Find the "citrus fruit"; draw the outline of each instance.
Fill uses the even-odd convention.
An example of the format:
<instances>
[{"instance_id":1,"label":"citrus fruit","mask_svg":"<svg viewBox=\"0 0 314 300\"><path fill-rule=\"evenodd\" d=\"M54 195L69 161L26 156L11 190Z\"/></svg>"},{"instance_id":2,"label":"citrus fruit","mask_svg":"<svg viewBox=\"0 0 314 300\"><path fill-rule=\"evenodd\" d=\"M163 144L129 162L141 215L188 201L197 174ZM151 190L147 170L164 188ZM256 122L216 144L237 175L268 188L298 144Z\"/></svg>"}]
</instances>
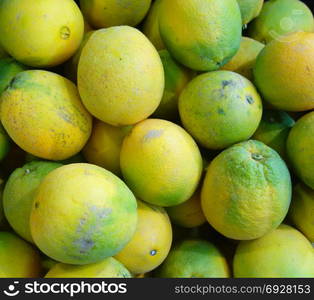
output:
<instances>
[{"instance_id":1,"label":"citrus fruit","mask_svg":"<svg viewBox=\"0 0 314 300\"><path fill-rule=\"evenodd\" d=\"M95 119L94 123L91 136L84 148L83 151L84 156L89 163L95 164L104 168L110 171L119 176L121 175L120 164L120 152L122 144L124 138L128 133L131 130L132 126L115 127Z\"/></svg>"},{"instance_id":2,"label":"citrus fruit","mask_svg":"<svg viewBox=\"0 0 314 300\"><path fill-rule=\"evenodd\" d=\"M152 4L151 8L150 9L144 22L142 30L143 32L148 38L155 47L158 50L165 49L165 48L164 44L160 35L159 26L159 15L160 5L162 0L155 0Z\"/></svg>"},{"instance_id":3,"label":"citrus fruit","mask_svg":"<svg viewBox=\"0 0 314 300\"><path fill-rule=\"evenodd\" d=\"M83 48L89 39L90 37L95 31L91 30L91 31L86 32L83 37L83 39L79 47L75 53L64 65L64 72L66 77L71 80L75 83L77 82L77 72L79 61L81 54Z\"/></svg>"},{"instance_id":4,"label":"citrus fruit","mask_svg":"<svg viewBox=\"0 0 314 300\"><path fill-rule=\"evenodd\" d=\"M100 167L91 164L77 163L63 166L52 171L44 178L38 189L33 204L30 223L33 240L40 250L48 256L62 263L75 264L87 264L97 262L118 253L129 241L135 232L137 219L136 200L126 185L117 177L110 172Z\"/></svg>"},{"instance_id":5,"label":"citrus fruit","mask_svg":"<svg viewBox=\"0 0 314 300\"><path fill-rule=\"evenodd\" d=\"M264 0L237 0L237 1L239 5L242 17L242 22L244 25L248 23L259 15L261 11L263 6Z\"/></svg>"},{"instance_id":6,"label":"citrus fruit","mask_svg":"<svg viewBox=\"0 0 314 300\"><path fill-rule=\"evenodd\" d=\"M157 109L152 116L158 118L170 120L174 120L178 119L178 100L179 96L183 89L193 76L192 72L186 68L177 63L171 56L167 50L160 50L159 53L163 66L165 74L165 87L162 99L160 104Z\"/></svg>"},{"instance_id":7,"label":"citrus fruit","mask_svg":"<svg viewBox=\"0 0 314 300\"><path fill-rule=\"evenodd\" d=\"M157 275L162 278L225 278L230 276L230 272L225 258L217 247L208 241L197 239L188 239L180 242L172 249L166 259L158 270Z\"/></svg>"},{"instance_id":8,"label":"citrus fruit","mask_svg":"<svg viewBox=\"0 0 314 300\"><path fill-rule=\"evenodd\" d=\"M309 112L297 121L295 125L291 130L288 137L287 144L287 151L288 157L290 161L295 172L301 180L311 188L314 189L314 172L313 174L314 162L313 158L314 156L314 134L313 136L314 128L314 112Z\"/></svg>"},{"instance_id":9,"label":"citrus fruit","mask_svg":"<svg viewBox=\"0 0 314 300\"><path fill-rule=\"evenodd\" d=\"M4 183L2 179L0 179L0 229L1 231L6 224L6 221L3 208L3 187Z\"/></svg>"},{"instance_id":10,"label":"citrus fruit","mask_svg":"<svg viewBox=\"0 0 314 300\"><path fill-rule=\"evenodd\" d=\"M241 29L242 23L240 10L236 0L187 0L183 1L179 0L166 1L162 1L159 13L159 22L160 34L165 45L168 50L174 58L184 65L192 69L200 71L211 71L216 70L226 63L235 55L239 48L241 39Z\"/></svg>"},{"instance_id":11,"label":"citrus fruit","mask_svg":"<svg viewBox=\"0 0 314 300\"><path fill-rule=\"evenodd\" d=\"M28 278L39 277L41 269L40 262L40 257L37 251L33 247L23 240L12 233L8 232L0 232L0 278Z\"/></svg>"},{"instance_id":12,"label":"citrus fruit","mask_svg":"<svg viewBox=\"0 0 314 300\"><path fill-rule=\"evenodd\" d=\"M35 196L39 185L43 179L48 173L63 165L53 162L36 161L25 164L22 168L17 168L10 176L5 185L3 196L3 203L5 215L8 221L12 227L21 237L30 242L33 242L31 235L29 223L30 221L30 215L33 202Z\"/></svg>"},{"instance_id":13,"label":"citrus fruit","mask_svg":"<svg viewBox=\"0 0 314 300\"><path fill-rule=\"evenodd\" d=\"M136 274L145 273L154 269L160 265L168 255L172 241L172 227L168 216L165 210L159 206L150 205L138 200L138 219L137 228L130 242L115 256L131 273Z\"/></svg>"},{"instance_id":14,"label":"citrus fruit","mask_svg":"<svg viewBox=\"0 0 314 300\"><path fill-rule=\"evenodd\" d=\"M44 256L41 261L41 264L44 275L51 269L52 269L52 267L56 265L58 262L46 256Z\"/></svg>"},{"instance_id":15,"label":"citrus fruit","mask_svg":"<svg viewBox=\"0 0 314 300\"><path fill-rule=\"evenodd\" d=\"M314 24L313 15L311 11L304 2L297 0L270 0L265 3L260 14L249 26L249 36L256 40L260 41L264 43L268 43L273 40L285 41L289 41L288 34L302 31L309 32L313 32L314 28Z\"/></svg>"},{"instance_id":16,"label":"citrus fruit","mask_svg":"<svg viewBox=\"0 0 314 300\"><path fill-rule=\"evenodd\" d=\"M10 141L8 136L3 127L1 123L0 124L0 161L4 159L8 153L10 149Z\"/></svg>"},{"instance_id":17,"label":"citrus fruit","mask_svg":"<svg viewBox=\"0 0 314 300\"><path fill-rule=\"evenodd\" d=\"M245 142L239 143L221 152L209 165L203 185L201 195L201 202L204 213L208 221L215 229L226 237L238 240L247 240L259 238L268 232L279 226L285 217L289 208L291 197L291 181L289 172L286 165L277 152L259 141L250 140Z\"/></svg>"},{"instance_id":18,"label":"citrus fruit","mask_svg":"<svg viewBox=\"0 0 314 300\"><path fill-rule=\"evenodd\" d=\"M31 70L19 73L11 82L9 86L1 95L1 120L5 129L13 140L19 146L25 151L42 158L53 160L60 160L68 158L76 154L82 149L89 137L91 132L92 121L91 117L81 103L76 86L69 80L57 74L51 72L40 70Z\"/></svg>"},{"instance_id":19,"label":"citrus fruit","mask_svg":"<svg viewBox=\"0 0 314 300\"><path fill-rule=\"evenodd\" d=\"M262 142L278 152L282 158L286 159L286 144L289 133L292 127L294 126L295 122L286 112L282 111L268 110L264 110L263 113L262 119L258 128L251 138Z\"/></svg>"},{"instance_id":20,"label":"citrus fruit","mask_svg":"<svg viewBox=\"0 0 314 300\"><path fill-rule=\"evenodd\" d=\"M138 122L146 118L154 112L158 106L162 97L164 86L164 75L162 63L157 51L145 36L137 29L127 26L117 26L106 29L101 29L92 34L83 49L81 55L78 68L78 86L82 100L87 109L97 118L111 125L130 125Z\"/></svg>"},{"instance_id":21,"label":"citrus fruit","mask_svg":"<svg viewBox=\"0 0 314 300\"><path fill-rule=\"evenodd\" d=\"M260 238L250 241L241 241L236 250L233 263L234 277L258 278L303 277L314 277L314 254L313 249L309 241L298 231L292 227L284 224L282 224L276 229L272 231Z\"/></svg>"},{"instance_id":22,"label":"citrus fruit","mask_svg":"<svg viewBox=\"0 0 314 300\"><path fill-rule=\"evenodd\" d=\"M20 72L26 70L26 66L23 65L19 63L12 58L4 58L0 59L0 94L5 90L10 83L13 78Z\"/></svg>"},{"instance_id":23,"label":"citrus fruit","mask_svg":"<svg viewBox=\"0 0 314 300\"><path fill-rule=\"evenodd\" d=\"M85 265L71 265L62 263L58 263L53 266L45 276L45 278L130 278L131 276L130 272L118 261L112 257L108 257L96 263Z\"/></svg>"},{"instance_id":24,"label":"citrus fruit","mask_svg":"<svg viewBox=\"0 0 314 300\"><path fill-rule=\"evenodd\" d=\"M120 156L120 164L122 173L125 181L138 198L149 203L161 206L173 206L182 203L190 198L196 189L202 173L202 159L198 147L190 135L181 127L169 121L158 119L148 119L135 125L131 131L125 138L122 145Z\"/></svg>"},{"instance_id":25,"label":"citrus fruit","mask_svg":"<svg viewBox=\"0 0 314 300\"><path fill-rule=\"evenodd\" d=\"M293 190L293 195L289 213L290 218L298 229L309 239L311 243L314 243L314 224L313 220L314 212L314 191L305 185L300 183L298 183Z\"/></svg>"},{"instance_id":26,"label":"citrus fruit","mask_svg":"<svg viewBox=\"0 0 314 300\"><path fill-rule=\"evenodd\" d=\"M260 97L252 83L241 75L228 71L216 71L203 74L196 77L185 87L179 98L179 111L182 123L185 128L196 140L201 145L209 149L223 149L235 143L248 139L253 135L259 124L262 114L262 103Z\"/></svg>"},{"instance_id":27,"label":"citrus fruit","mask_svg":"<svg viewBox=\"0 0 314 300\"><path fill-rule=\"evenodd\" d=\"M299 32L289 35L290 41L275 40L265 46L257 58L255 66L253 70L256 85L265 100L274 107L278 109L290 111L302 111L314 109L314 33Z\"/></svg>"},{"instance_id":28,"label":"citrus fruit","mask_svg":"<svg viewBox=\"0 0 314 300\"><path fill-rule=\"evenodd\" d=\"M95 28L102 28L120 25L126 25L135 26L140 23L145 16L149 9L151 4L151 0L118 0L120 1L112 0L79 0L82 13L90 24Z\"/></svg>"},{"instance_id":29,"label":"citrus fruit","mask_svg":"<svg viewBox=\"0 0 314 300\"><path fill-rule=\"evenodd\" d=\"M235 72L243 76L252 81L253 79L253 68L255 64L257 56L264 47L264 45L259 42L247 37L243 37L241 41L240 48L236 54L228 63L224 65L221 69Z\"/></svg>"},{"instance_id":30,"label":"citrus fruit","mask_svg":"<svg viewBox=\"0 0 314 300\"><path fill-rule=\"evenodd\" d=\"M200 189L198 188L191 198L183 203L176 206L168 207L167 210L169 216L172 222L182 227L191 228L199 226L205 223L206 219L203 213L201 206L200 193Z\"/></svg>"},{"instance_id":31,"label":"citrus fruit","mask_svg":"<svg viewBox=\"0 0 314 300\"><path fill-rule=\"evenodd\" d=\"M0 42L6 51L17 60L26 65L34 67L51 67L62 63L71 57L77 49L82 39L84 28L84 24L83 17L76 3L72 0L38 0L35 2L31 0L2 0L0 3Z\"/></svg>"}]
</instances>

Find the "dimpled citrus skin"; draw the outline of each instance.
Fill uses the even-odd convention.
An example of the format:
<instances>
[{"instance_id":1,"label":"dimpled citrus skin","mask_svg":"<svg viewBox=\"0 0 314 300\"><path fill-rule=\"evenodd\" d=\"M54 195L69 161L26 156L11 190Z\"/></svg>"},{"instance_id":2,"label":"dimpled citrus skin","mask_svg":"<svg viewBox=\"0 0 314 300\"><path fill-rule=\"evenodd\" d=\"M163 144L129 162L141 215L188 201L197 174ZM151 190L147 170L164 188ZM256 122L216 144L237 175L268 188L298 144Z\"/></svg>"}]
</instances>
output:
<instances>
[{"instance_id":1,"label":"dimpled citrus skin","mask_svg":"<svg viewBox=\"0 0 314 300\"><path fill-rule=\"evenodd\" d=\"M304 2L297 0L271 0L264 3L263 7L259 15L249 26L248 33L250 37L266 44L275 39L284 41L287 40L286 34L303 31L308 32L313 32L314 28L314 24L313 15L311 11Z\"/></svg>"},{"instance_id":2,"label":"dimpled citrus skin","mask_svg":"<svg viewBox=\"0 0 314 300\"><path fill-rule=\"evenodd\" d=\"M166 259L157 272L157 276L161 278L226 278L230 277L230 271L227 262L225 258L216 246L209 242L204 240L193 239L191 240L183 240L172 249Z\"/></svg>"},{"instance_id":3,"label":"dimpled citrus skin","mask_svg":"<svg viewBox=\"0 0 314 300\"><path fill-rule=\"evenodd\" d=\"M264 99L275 108L290 111L302 111L314 109L314 33L299 32L289 35L289 41L283 41L275 40L266 45L257 58L255 66L253 70L256 85Z\"/></svg>"},{"instance_id":4,"label":"dimpled citrus skin","mask_svg":"<svg viewBox=\"0 0 314 300\"><path fill-rule=\"evenodd\" d=\"M82 100L87 109L97 118L111 125L117 126L134 124L146 118L154 112L160 103L163 94L164 84L164 73L162 63L157 51L150 42L141 32L134 28L127 26L118 26L99 30L92 34L82 51L78 69L78 86Z\"/></svg>"},{"instance_id":5,"label":"dimpled citrus skin","mask_svg":"<svg viewBox=\"0 0 314 300\"><path fill-rule=\"evenodd\" d=\"M255 64L257 56L264 47L263 44L250 38L242 37L240 48L236 55L226 64L220 69L227 70L235 72L243 76L252 81L253 79L253 68Z\"/></svg>"},{"instance_id":6,"label":"dimpled citrus skin","mask_svg":"<svg viewBox=\"0 0 314 300\"><path fill-rule=\"evenodd\" d=\"M40 185L33 204L30 223L32 236L35 243L42 252L59 262L71 264L87 264L97 262L118 252L128 243L135 231L137 221L136 200L130 190L121 180L110 172L98 166L82 163L77 163L61 167L49 173L44 179Z\"/></svg>"},{"instance_id":7,"label":"dimpled citrus skin","mask_svg":"<svg viewBox=\"0 0 314 300\"><path fill-rule=\"evenodd\" d=\"M110 171L119 176L121 175L120 164L120 152L122 144L124 138L132 128L132 126L115 127L95 119L94 123L92 133L90 138L83 150L84 156L89 163L95 164L104 168Z\"/></svg>"},{"instance_id":8,"label":"dimpled citrus skin","mask_svg":"<svg viewBox=\"0 0 314 300\"><path fill-rule=\"evenodd\" d=\"M228 71L216 71L203 74L196 77L185 87L179 98L179 112L183 125L190 134L204 147L211 149L223 149L235 143L243 141L251 137L257 128L262 116L262 103L260 97L252 83L241 75Z\"/></svg>"},{"instance_id":9,"label":"dimpled citrus skin","mask_svg":"<svg viewBox=\"0 0 314 300\"><path fill-rule=\"evenodd\" d=\"M138 221L137 228L134 235L131 240L115 257L117 259L133 274L139 274L148 272L154 269L160 265L168 255L172 241L172 227L168 216L165 210L161 207L150 205L138 200Z\"/></svg>"},{"instance_id":10,"label":"dimpled citrus skin","mask_svg":"<svg viewBox=\"0 0 314 300\"><path fill-rule=\"evenodd\" d=\"M118 261L112 257L108 257L101 261L96 263L85 265L71 265L67 264L59 263L53 266L45 276L45 278L130 278L131 276L130 272Z\"/></svg>"},{"instance_id":11,"label":"dimpled citrus skin","mask_svg":"<svg viewBox=\"0 0 314 300\"><path fill-rule=\"evenodd\" d=\"M120 25L125 25L136 26L145 16L149 9L151 4L151 0L118 0L80 0L80 7L83 14L86 18L89 23L96 29Z\"/></svg>"},{"instance_id":12,"label":"dimpled citrus skin","mask_svg":"<svg viewBox=\"0 0 314 300\"><path fill-rule=\"evenodd\" d=\"M314 112L309 112L297 121L295 125L290 132L288 137L287 144L287 151L288 157L297 176L306 184L311 188L314 189L314 172L313 174L314 162L313 158L314 156L314 134L313 136L314 128Z\"/></svg>"},{"instance_id":13,"label":"dimpled citrus skin","mask_svg":"<svg viewBox=\"0 0 314 300\"><path fill-rule=\"evenodd\" d=\"M23 71L17 75L6 90L1 95L1 120L4 127L9 135L17 145L25 151L42 158L53 160L62 160L71 157L81 150L90 136L92 123L92 118L81 103L76 86L70 81L59 75L51 72L39 70Z\"/></svg>"},{"instance_id":14,"label":"dimpled citrus skin","mask_svg":"<svg viewBox=\"0 0 314 300\"><path fill-rule=\"evenodd\" d=\"M24 165L22 168L15 169L6 183L3 194L3 204L6 217L13 229L23 238L30 242L33 242L31 235L29 223L31 210L34 198L38 187L44 177L51 171L63 165L61 164L53 162L35 161Z\"/></svg>"},{"instance_id":15,"label":"dimpled citrus skin","mask_svg":"<svg viewBox=\"0 0 314 300\"><path fill-rule=\"evenodd\" d=\"M158 51L159 50L165 49L165 46L160 35L159 26L159 20L158 16L159 16L160 5L162 0L155 0L152 4L151 8L150 9L144 22L142 30L144 34L145 34L155 47Z\"/></svg>"},{"instance_id":16,"label":"dimpled citrus skin","mask_svg":"<svg viewBox=\"0 0 314 300\"><path fill-rule=\"evenodd\" d=\"M166 47L176 60L188 67L195 70L202 71L211 71L216 70L226 63L235 55L239 48L241 39L241 25L242 23L240 10L236 0L166 0L162 1L159 13L159 26L161 36Z\"/></svg>"},{"instance_id":17,"label":"dimpled citrus skin","mask_svg":"<svg viewBox=\"0 0 314 300\"><path fill-rule=\"evenodd\" d=\"M242 22L243 24L247 24L248 23L259 15L261 11L263 6L264 0L237 0L237 1L239 5L242 17Z\"/></svg>"},{"instance_id":18,"label":"dimpled citrus skin","mask_svg":"<svg viewBox=\"0 0 314 300\"><path fill-rule=\"evenodd\" d=\"M200 179L202 171L202 159L198 147L190 135L182 128L171 122L159 119L147 119L134 126L132 130L125 138L123 142L120 157L120 162L121 170L125 180L128 185L138 198L149 203L161 206L171 206L180 204L189 199L196 189Z\"/></svg>"},{"instance_id":19,"label":"dimpled citrus skin","mask_svg":"<svg viewBox=\"0 0 314 300\"><path fill-rule=\"evenodd\" d=\"M22 239L18 237L14 234L9 232L0 232L0 278L32 278L40 276L40 257L38 252L30 245Z\"/></svg>"},{"instance_id":20,"label":"dimpled citrus skin","mask_svg":"<svg viewBox=\"0 0 314 300\"><path fill-rule=\"evenodd\" d=\"M10 82L18 73L23 71L27 69L27 67L19 63L12 58L2 58L4 59L0 59L0 95L6 89Z\"/></svg>"},{"instance_id":21,"label":"dimpled citrus skin","mask_svg":"<svg viewBox=\"0 0 314 300\"><path fill-rule=\"evenodd\" d=\"M36 2L29 0L2 0L0 3L0 42L6 51L17 60L27 65L35 67L51 67L62 63L71 57L78 48L83 36L84 26L83 16L76 4L73 0L36 0Z\"/></svg>"},{"instance_id":22,"label":"dimpled citrus skin","mask_svg":"<svg viewBox=\"0 0 314 300\"><path fill-rule=\"evenodd\" d=\"M152 116L158 118L170 120L174 120L178 119L178 100L179 96L183 89L186 85L192 78L194 74L189 70L176 62L171 56L167 50L160 50L159 53L163 64L165 75L165 87L162 99L160 104L157 109Z\"/></svg>"},{"instance_id":23,"label":"dimpled citrus skin","mask_svg":"<svg viewBox=\"0 0 314 300\"><path fill-rule=\"evenodd\" d=\"M264 144L258 141L250 140L235 145L220 153L209 165L203 185L201 195L201 202L204 213L208 221L215 229L226 237L238 240L248 240L258 238L277 227L284 219L288 211L291 198L291 181L289 172L284 162L276 152Z\"/></svg>"},{"instance_id":24,"label":"dimpled citrus skin","mask_svg":"<svg viewBox=\"0 0 314 300\"><path fill-rule=\"evenodd\" d=\"M313 249L310 243L299 231L288 225L282 224L276 229L258 239L250 241L241 241L236 250L233 263L234 276L237 278L286 278L293 277L297 278L310 277L314 277L314 254Z\"/></svg>"},{"instance_id":25,"label":"dimpled citrus skin","mask_svg":"<svg viewBox=\"0 0 314 300\"><path fill-rule=\"evenodd\" d=\"M292 220L296 227L298 229L309 239L311 243L314 243L314 190L301 183L299 183L294 187L293 192L292 202L291 204L289 214L290 219Z\"/></svg>"},{"instance_id":26,"label":"dimpled citrus skin","mask_svg":"<svg viewBox=\"0 0 314 300\"><path fill-rule=\"evenodd\" d=\"M181 204L167 208L168 214L172 222L180 226L187 228L191 228L199 226L205 223L206 219L203 212L201 207L200 194L200 189L197 189L193 196L188 200Z\"/></svg>"},{"instance_id":27,"label":"dimpled citrus skin","mask_svg":"<svg viewBox=\"0 0 314 300\"><path fill-rule=\"evenodd\" d=\"M289 133L292 127L294 126L295 122L286 112L282 111L268 110L264 110L262 118L258 128L251 138L262 142L270 147L279 153L283 159L286 159L286 144Z\"/></svg>"}]
</instances>

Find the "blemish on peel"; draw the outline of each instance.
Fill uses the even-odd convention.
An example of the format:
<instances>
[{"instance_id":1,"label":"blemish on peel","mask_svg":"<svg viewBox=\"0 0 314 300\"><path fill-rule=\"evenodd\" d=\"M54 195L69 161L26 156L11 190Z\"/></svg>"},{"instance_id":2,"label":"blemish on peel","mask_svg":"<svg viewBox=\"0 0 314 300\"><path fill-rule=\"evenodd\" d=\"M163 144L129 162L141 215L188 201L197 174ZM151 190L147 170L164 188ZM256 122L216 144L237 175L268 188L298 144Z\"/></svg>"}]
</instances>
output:
<instances>
[{"instance_id":1,"label":"blemish on peel","mask_svg":"<svg viewBox=\"0 0 314 300\"><path fill-rule=\"evenodd\" d=\"M246 95L246 100L249 104L253 104L254 102L254 100L252 96L248 95L247 97Z\"/></svg>"},{"instance_id":2,"label":"blemish on peel","mask_svg":"<svg viewBox=\"0 0 314 300\"><path fill-rule=\"evenodd\" d=\"M65 40L69 39L69 38L71 34L70 28L66 26L62 26L64 27L61 27L60 32L60 37Z\"/></svg>"},{"instance_id":3,"label":"blemish on peel","mask_svg":"<svg viewBox=\"0 0 314 300\"><path fill-rule=\"evenodd\" d=\"M150 140L151 139L156 138L161 136L163 132L163 130L159 130L153 129L155 130L150 130L143 138L143 142L146 142Z\"/></svg>"}]
</instances>

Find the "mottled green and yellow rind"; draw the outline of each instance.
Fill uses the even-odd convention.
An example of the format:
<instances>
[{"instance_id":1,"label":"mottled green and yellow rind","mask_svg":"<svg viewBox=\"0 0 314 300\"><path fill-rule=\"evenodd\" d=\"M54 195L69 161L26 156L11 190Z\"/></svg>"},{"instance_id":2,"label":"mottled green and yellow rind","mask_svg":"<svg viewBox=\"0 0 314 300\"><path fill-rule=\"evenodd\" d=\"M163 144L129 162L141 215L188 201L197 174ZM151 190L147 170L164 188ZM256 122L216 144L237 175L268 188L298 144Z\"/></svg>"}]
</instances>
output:
<instances>
[{"instance_id":1,"label":"mottled green and yellow rind","mask_svg":"<svg viewBox=\"0 0 314 300\"><path fill-rule=\"evenodd\" d=\"M279 226L285 217L288 211L291 199L291 181L289 172L287 166L277 153L269 147L258 141L250 140L235 145L220 153L209 165L203 185L201 197L203 211L209 223L219 232L229 238L240 240L246 240L255 239L260 237Z\"/></svg>"},{"instance_id":2,"label":"mottled green and yellow rind","mask_svg":"<svg viewBox=\"0 0 314 300\"><path fill-rule=\"evenodd\" d=\"M230 277L230 271L226 259L217 247L208 241L194 239L196 240L185 240L176 245L170 252L166 259L156 273L157 277L164 278L225 278Z\"/></svg>"},{"instance_id":3,"label":"mottled green and yellow rind","mask_svg":"<svg viewBox=\"0 0 314 300\"><path fill-rule=\"evenodd\" d=\"M160 34L165 45L174 58L184 65L192 69L199 71L210 71L217 70L231 59L236 53L240 46L242 27L241 13L238 5L235 0L213 0L209 1L199 0L173 0L171 1L162 1L159 14L159 22Z\"/></svg>"}]
</instances>

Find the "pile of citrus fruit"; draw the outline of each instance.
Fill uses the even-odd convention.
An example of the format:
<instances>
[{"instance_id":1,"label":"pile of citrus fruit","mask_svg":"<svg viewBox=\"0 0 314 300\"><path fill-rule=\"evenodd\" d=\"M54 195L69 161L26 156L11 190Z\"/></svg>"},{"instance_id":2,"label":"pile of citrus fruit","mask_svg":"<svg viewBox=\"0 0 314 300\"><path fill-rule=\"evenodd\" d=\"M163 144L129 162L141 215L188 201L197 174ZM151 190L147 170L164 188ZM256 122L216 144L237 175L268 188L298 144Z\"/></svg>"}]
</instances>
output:
<instances>
[{"instance_id":1,"label":"pile of citrus fruit","mask_svg":"<svg viewBox=\"0 0 314 300\"><path fill-rule=\"evenodd\" d=\"M295 0L78 0L0 0L0 175L1 179L0 210L0 277L207 277L314 277L314 126L314 19L310 9L303 1Z\"/></svg>"}]
</instances>

